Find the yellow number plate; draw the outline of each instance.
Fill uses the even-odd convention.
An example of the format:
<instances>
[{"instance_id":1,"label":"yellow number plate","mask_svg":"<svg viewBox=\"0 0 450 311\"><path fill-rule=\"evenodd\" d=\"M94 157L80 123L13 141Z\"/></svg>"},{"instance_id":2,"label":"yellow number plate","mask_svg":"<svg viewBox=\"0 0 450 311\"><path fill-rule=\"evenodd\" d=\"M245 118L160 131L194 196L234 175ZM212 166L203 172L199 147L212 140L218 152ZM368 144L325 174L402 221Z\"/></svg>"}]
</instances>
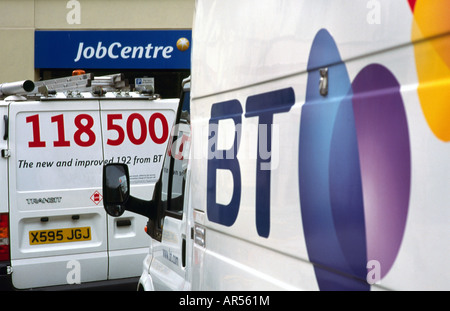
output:
<instances>
[{"instance_id":1,"label":"yellow number plate","mask_svg":"<svg viewBox=\"0 0 450 311\"><path fill-rule=\"evenodd\" d=\"M91 227L80 227L78 228L54 229L49 230L29 231L29 237L30 245L47 244L68 242L85 241L91 240Z\"/></svg>"}]
</instances>

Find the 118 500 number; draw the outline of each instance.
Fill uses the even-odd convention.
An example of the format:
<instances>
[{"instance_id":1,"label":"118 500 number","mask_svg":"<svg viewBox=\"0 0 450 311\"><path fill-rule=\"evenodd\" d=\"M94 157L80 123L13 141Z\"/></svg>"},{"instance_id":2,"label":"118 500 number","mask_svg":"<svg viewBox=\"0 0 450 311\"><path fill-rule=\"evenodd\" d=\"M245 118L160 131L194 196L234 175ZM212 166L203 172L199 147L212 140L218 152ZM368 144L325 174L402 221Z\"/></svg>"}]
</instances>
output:
<instances>
[{"instance_id":1,"label":"118 500 number","mask_svg":"<svg viewBox=\"0 0 450 311\"><path fill-rule=\"evenodd\" d=\"M157 144L163 144L167 139L169 135L169 126L167 120L163 114L159 113L153 113L149 118L148 123L142 115L138 113L134 113L129 115L126 121L126 129L116 122L123 119L122 114L107 114L107 131L115 131L117 138L113 139L107 139L107 144L113 146L117 146L123 143L127 135L130 142L136 145L141 145L146 141L148 133L152 141ZM91 147L96 141L96 134L92 129L94 125L94 118L88 114L79 114L74 119L74 124L77 129L73 135L73 140L76 145L83 147ZM32 140L28 142L28 147L33 148L46 147L47 142L41 139L40 117L38 113L30 116L26 117L26 123L30 123L32 127ZM57 140L53 141L53 147L70 147L71 141L66 139L64 120L64 114L59 114L51 117L51 123L56 124L57 136ZM159 137L156 132L157 122L162 129L162 133ZM140 129L135 133L135 127Z\"/></svg>"}]
</instances>

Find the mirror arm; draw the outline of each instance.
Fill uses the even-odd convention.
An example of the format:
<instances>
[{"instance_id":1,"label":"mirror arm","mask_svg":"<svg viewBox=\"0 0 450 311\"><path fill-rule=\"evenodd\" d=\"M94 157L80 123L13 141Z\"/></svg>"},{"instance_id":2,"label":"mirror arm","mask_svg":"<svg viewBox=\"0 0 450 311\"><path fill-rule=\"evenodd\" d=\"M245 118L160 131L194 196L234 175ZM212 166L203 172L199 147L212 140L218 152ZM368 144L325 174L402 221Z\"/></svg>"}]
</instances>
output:
<instances>
[{"instance_id":1,"label":"mirror arm","mask_svg":"<svg viewBox=\"0 0 450 311\"><path fill-rule=\"evenodd\" d=\"M136 198L132 196L130 196L125 204L125 209L129 211L146 217L152 220L156 219L157 211L157 207L156 203L152 200L144 200Z\"/></svg>"}]
</instances>

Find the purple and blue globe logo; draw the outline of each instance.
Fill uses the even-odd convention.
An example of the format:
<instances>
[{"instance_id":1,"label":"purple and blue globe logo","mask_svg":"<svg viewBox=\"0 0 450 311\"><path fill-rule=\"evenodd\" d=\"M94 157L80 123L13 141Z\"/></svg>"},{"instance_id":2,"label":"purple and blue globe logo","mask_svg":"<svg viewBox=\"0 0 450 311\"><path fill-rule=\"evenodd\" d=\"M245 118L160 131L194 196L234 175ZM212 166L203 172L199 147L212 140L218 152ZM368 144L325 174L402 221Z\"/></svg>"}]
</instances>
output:
<instances>
[{"instance_id":1,"label":"purple and blue globe logo","mask_svg":"<svg viewBox=\"0 0 450 311\"><path fill-rule=\"evenodd\" d=\"M334 40L327 30L323 29L317 33L311 48L308 64L308 77L305 103L302 107L299 146L299 186L302 218L307 249L310 261L314 264L314 269L320 290L370 290L371 283L367 282L368 262L375 261L380 265L380 280L389 272L397 256L403 237L408 212L411 178L411 159L408 126L399 83L390 70L380 64L370 64L363 68L351 82ZM329 88L327 96L321 96L318 90L319 68L328 67Z\"/></svg>"}]
</instances>

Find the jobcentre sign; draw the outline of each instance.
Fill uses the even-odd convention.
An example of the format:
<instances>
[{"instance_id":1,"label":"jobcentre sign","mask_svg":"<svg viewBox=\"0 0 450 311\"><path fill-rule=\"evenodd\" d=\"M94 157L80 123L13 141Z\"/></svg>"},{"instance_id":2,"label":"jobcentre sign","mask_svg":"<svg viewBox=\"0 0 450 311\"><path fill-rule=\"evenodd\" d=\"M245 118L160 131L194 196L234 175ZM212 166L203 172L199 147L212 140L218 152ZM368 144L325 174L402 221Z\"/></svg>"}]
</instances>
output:
<instances>
[{"instance_id":1,"label":"jobcentre sign","mask_svg":"<svg viewBox=\"0 0 450 311\"><path fill-rule=\"evenodd\" d=\"M91 68L102 69L190 69L190 52L191 30L118 30L76 31L35 31L35 68L80 68L87 69Z\"/></svg>"}]
</instances>

